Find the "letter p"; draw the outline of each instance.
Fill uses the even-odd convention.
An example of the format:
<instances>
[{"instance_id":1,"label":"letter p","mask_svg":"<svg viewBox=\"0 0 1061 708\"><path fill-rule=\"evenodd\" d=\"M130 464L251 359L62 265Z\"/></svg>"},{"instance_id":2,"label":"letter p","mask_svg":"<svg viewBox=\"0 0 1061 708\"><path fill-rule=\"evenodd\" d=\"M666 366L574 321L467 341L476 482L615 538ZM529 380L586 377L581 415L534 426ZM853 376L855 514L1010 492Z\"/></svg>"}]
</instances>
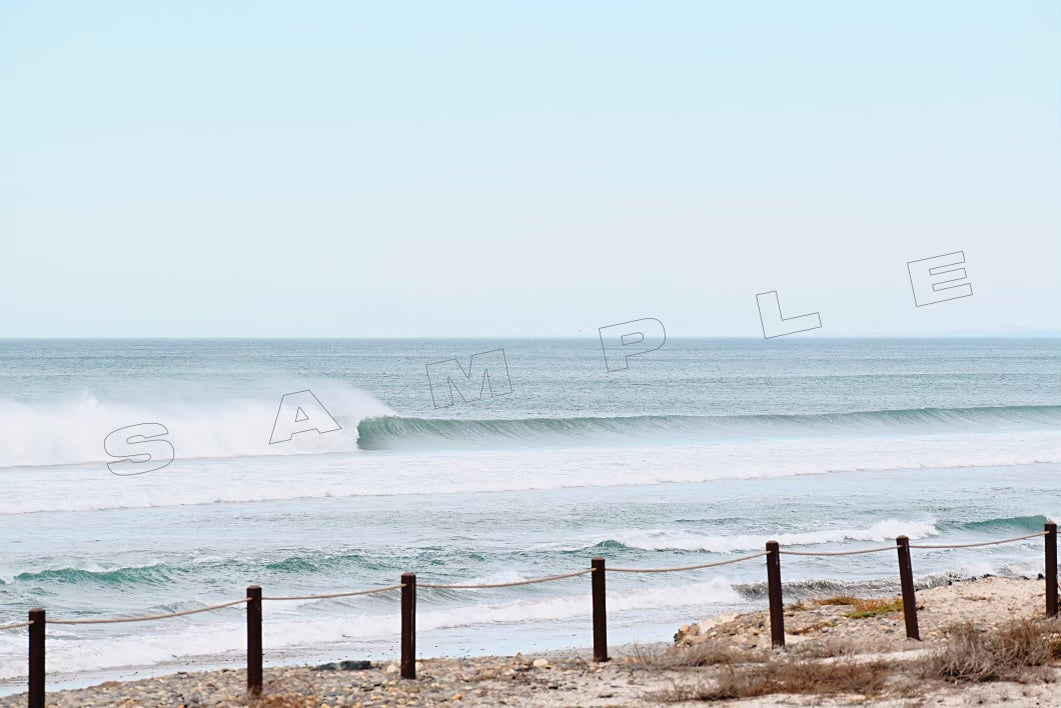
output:
<instances>
[{"instance_id":1,"label":"letter p","mask_svg":"<svg viewBox=\"0 0 1061 708\"><path fill-rule=\"evenodd\" d=\"M647 353L661 348L666 341L666 333L662 322L655 318L644 318L636 320L607 326L599 328L601 343L605 358L606 368L609 372L626 369L629 365L628 361L629 357Z\"/></svg>"}]
</instances>

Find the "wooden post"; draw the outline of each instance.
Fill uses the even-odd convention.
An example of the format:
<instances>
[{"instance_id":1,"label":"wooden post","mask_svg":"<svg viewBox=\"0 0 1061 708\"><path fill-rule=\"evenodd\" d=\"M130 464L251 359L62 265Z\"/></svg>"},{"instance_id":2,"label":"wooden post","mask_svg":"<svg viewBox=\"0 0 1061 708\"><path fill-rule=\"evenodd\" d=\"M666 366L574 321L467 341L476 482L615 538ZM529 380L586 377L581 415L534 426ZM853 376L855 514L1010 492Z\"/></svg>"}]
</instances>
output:
<instances>
[{"instance_id":1,"label":"wooden post","mask_svg":"<svg viewBox=\"0 0 1061 708\"><path fill-rule=\"evenodd\" d=\"M1057 543L1057 523L1045 523L1045 550L1046 612L1048 618L1056 618L1059 612L1058 601Z\"/></svg>"},{"instance_id":2,"label":"wooden post","mask_svg":"<svg viewBox=\"0 0 1061 708\"><path fill-rule=\"evenodd\" d=\"M250 585L247 589L247 639L247 688L249 693L256 696L261 694L263 683L262 609L262 588L257 585Z\"/></svg>"},{"instance_id":3,"label":"wooden post","mask_svg":"<svg viewBox=\"0 0 1061 708\"><path fill-rule=\"evenodd\" d=\"M917 613L912 567L908 537L904 535L897 538L899 568L903 606L907 638L920 640Z\"/></svg>"},{"instance_id":4,"label":"wooden post","mask_svg":"<svg viewBox=\"0 0 1061 708\"><path fill-rule=\"evenodd\" d=\"M28 619L31 623L28 628L29 642L28 703L29 708L45 708L45 648L46 626L45 609L35 608L29 611Z\"/></svg>"},{"instance_id":5,"label":"wooden post","mask_svg":"<svg viewBox=\"0 0 1061 708\"><path fill-rule=\"evenodd\" d=\"M605 662L609 661L607 643L606 608L606 580L605 559L601 557L594 557L591 561L591 580L594 662Z\"/></svg>"},{"instance_id":6,"label":"wooden post","mask_svg":"<svg viewBox=\"0 0 1061 708\"><path fill-rule=\"evenodd\" d=\"M772 645L776 647L785 645L784 614L781 576L779 542L771 540L766 543L769 609Z\"/></svg>"},{"instance_id":7,"label":"wooden post","mask_svg":"<svg viewBox=\"0 0 1061 708\"><path fill-rule=\"evenodd\" d=\"M401 667L400 676L404 679L416 679L416 638L415 634L416 578L415 574L407 572L401 575Z\"/></svg>"}]
</instances>

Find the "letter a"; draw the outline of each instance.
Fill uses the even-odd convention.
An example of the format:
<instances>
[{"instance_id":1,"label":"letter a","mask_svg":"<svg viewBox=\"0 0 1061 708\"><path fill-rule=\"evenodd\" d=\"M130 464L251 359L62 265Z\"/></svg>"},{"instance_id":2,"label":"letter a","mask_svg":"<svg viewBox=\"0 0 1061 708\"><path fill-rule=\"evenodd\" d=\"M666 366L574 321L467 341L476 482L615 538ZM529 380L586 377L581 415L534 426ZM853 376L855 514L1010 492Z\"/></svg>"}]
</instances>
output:
<instances>
[{"instance_id":1,"label":"letter a","mask_svg":"<svg viewBox=\"0 0 1061 708\"><path fill-rule=\"evenodd\" d=\"M341 430L340 426L311 391L306 390L283 395L278 411L269 444L290 441L295 434L314 430L320 434Z\"/></svg>"}]
</instances>

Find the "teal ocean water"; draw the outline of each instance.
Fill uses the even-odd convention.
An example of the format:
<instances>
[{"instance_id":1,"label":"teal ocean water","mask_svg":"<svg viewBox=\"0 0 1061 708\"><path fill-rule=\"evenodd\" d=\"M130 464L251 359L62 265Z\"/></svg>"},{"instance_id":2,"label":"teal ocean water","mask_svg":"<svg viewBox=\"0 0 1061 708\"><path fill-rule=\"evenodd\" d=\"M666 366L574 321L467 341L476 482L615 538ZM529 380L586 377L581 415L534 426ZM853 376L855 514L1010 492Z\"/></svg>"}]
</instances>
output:
<instances>
[{"instance_id":1,"label":"teal ocean water","mask_svg":"<svg viewBox=\"0 0 1061 708\"><path fill-rule=\"evenodd\" d=\"M886 542L901 534L935 543L963 543L1032 533L1061 514L1061 341L1053 339L783 339L673 340L609 373L598 340L30 340L0 341L0 535L6 542L0 561L0 624L19 621L33 605L62 618L112 617L173 611L235 599L254 581L269 595L302 595L392 585L409 569L424 583L502 582L581 570L595 554L618 566L662 567L703 563L761 550L768 538L802 550L856 549ZM589 579L581 577L554 583L492 590L422 590L419 597L419 647L424 656L522 652L589 645ZM49 628L49 672L55 684L243 662L243 615L238 608L151 623ZM717 613L763 606L765 567L754 562L669 575L609 575L610 640L667 641L679 625ZM266 664L397 655L398 597L386 595L265 605ZM896 587L894 553L785 560L786 597L825 592L865 592ZM924 585L986 573L1032 575L1043 571L1041 540L977 549L915 552L915 570ZM174 455L170 465L140 474L114 474L105 440L115 430L145 423L163 426ZM24 630L0 632L0 686L21 691L26 662ZM317 417L314 399L340 429L302 432L278 441L276 431ZM436 375L456 367L475 374L452 392ZM489 385L482 387L482 363L489 364Z\"/></svg>"}]
</instances>

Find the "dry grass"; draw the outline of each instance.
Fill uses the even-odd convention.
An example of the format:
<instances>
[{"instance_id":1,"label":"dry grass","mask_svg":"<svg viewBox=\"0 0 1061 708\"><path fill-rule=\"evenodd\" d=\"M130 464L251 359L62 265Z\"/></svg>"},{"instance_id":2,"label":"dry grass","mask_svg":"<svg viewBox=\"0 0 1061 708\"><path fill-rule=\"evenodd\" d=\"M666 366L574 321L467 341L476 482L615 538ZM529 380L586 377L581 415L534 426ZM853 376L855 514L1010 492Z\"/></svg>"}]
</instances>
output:
<instances>
[{"instance_id":1,"label":"dry grass","mask_svg":"<svg viewBox=\"0 0 1061 708\"><path fill-rule=\"evenodd\" d=\"M845 615L853 619L860 619L902 610L903 606L901 598L883 599L863 599L848 595L842 595L813 600L817 606L852 606L853 610Z\"/></svg>"},{"instance_id":2,"label":"dry grass","mask_svg":"<svg viewBox=\"0 0 1061 708\"><path fill-rule=\"evenodd\" d=\"M818 605L823 605L827 606L832 605L854 605L857 601L855 597L847 595L842 596L836 596L820 599L813 601Z\"/></svg>"},{"instance_id":3,"label":"dry grass","mask_svg":"<svg viewBox=\"0 0 1061 708\"><path fill-rule=\"evenodd\" d=\"M1031 680L1041 680L1044 676L1040 668L1061 656L1061 629L1056 622L1041 622L1024 620L1012 622L993 631L984 631L968 623L949 628L945 645L927 661L923 669L923 677L976 682L985 682L1002 680L1024 682Z\"/></svg>"},{"instance_id":4,"label":"dry grass","mask_svg":"<svg viewBox=\"0 0 1061 708\"><path fill-rule=\"evenodd\" d=\"M867 696L880 694L885 688L891 668L884 661L870 662L841 661L828 663L784 660L764 667L748 666L724 666L713 681L675 687L658 695L659 700L674 702L695 700L714 701L757 697L772 694L835 695L853 694Z\"/></svg>"},{"instance_id":5,"label":"dry grass","mask_svg":"<svg viewBox=\"0 0 1061 708\"><path fill-rule=\"evenodd\" d=\"M979 629L971 624L956 625L948 630L944 644L934 654L911 664L894 664L883 660L857 661L852 657L883 648L874 641L832 638L807 642L794 646L788 655L755 665L734 660L735 653L724 653L699 663L676 663L672 666L717 666L716 671L694 683L678 685L657 695L656 699L669 702L744 699L774 694L833 696L841 695L880 696L886 691L893 695L917 696L923 693L927 681L968 682L1007 681L1024 682L1053 680L1045 667L1061 658L1061 622L1022 620L989 630ZM877 613L901 609L901 602L882 600L876 601L834 602ZM766 657L774 656L768 652L759 652Z\"/></svg>"},{"instance_id":6,"label":"dry grass","mask_svg":"<svg viewBox=\"0 0 1061 708\"><path fill-rule=\"evenodd\" d=\"M856 599L854 603L854 610L846 614L847 618L857 619L861 619L903 610L903 603L901 599L897 598L895 599Z\"/></svg>"},{"instance_id":7,"label":"dry grass","mask_svg":"<svg viewBox=\"0 0 1061 708\"><path fill-rule=\"evenodd\" d=\"M752 663L759 663L769 660L770 653L760 650L748 650L738 649L721 642L702 642L685 647L661 649L648 647L634 646L626 659L627 663L649 668L668 669Z\"/></svg>"},{"instance_id":8,"label":"dry grass","mask_svg":"<svg viewBox=\"0 0 1061 708\"><path fill-rule=\"evenodd\" d=\"M887 642L876 642L868 640L845 638L827 638L808 641L793 645L790 649L791 654L795 657L806 659L841 657L848 657L860 654L873 653L889 649Z\"/></svg>"}]
</instances>

